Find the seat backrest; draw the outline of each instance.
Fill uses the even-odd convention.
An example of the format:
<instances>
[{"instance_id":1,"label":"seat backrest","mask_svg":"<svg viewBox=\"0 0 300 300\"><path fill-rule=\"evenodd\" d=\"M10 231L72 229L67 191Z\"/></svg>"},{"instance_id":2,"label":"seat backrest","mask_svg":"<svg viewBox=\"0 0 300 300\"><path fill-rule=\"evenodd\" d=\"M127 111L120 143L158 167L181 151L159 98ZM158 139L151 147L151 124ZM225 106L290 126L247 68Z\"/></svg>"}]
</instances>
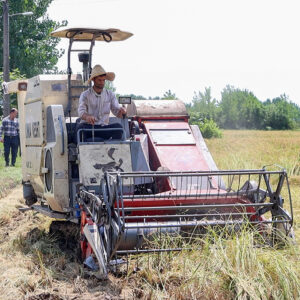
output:
<instances>
[{"instance_id":1,"label":"seat backrest","mask_svg":"<svg viewBox=\"0 0 300 300\"><path fill-rule=\"evenodd\" d=\"M109 124L112 124L117 123L122 125L122 126L125 131L126 134L126 138L127 140L130 136L129 126L128 119L127 117L123 119L118 118L114 116L110 116L109 119Z\"/></svg>"}]
</instances>

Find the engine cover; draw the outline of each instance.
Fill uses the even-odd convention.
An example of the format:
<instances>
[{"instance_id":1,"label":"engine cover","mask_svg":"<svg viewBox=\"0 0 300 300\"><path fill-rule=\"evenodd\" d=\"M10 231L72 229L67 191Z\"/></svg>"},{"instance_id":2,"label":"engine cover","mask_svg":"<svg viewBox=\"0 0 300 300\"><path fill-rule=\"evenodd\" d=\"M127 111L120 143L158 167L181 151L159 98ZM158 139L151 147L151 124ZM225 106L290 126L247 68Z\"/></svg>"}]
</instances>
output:
<instances>
[{"instance_id":1,"label":"engine cover","mask_svg":"<svg viewBox=\"0 0 300 300\"><path fill-rule=\"evenodd\" d=\"M69 208L68 165L67 133L66 128L63 109L63 105L52 105L47 108L47 143L44 149L44 166L42 169L42 173L44 173L44 198L45 198L53 211L65 212Z\"/></svg>"}]
</instances>

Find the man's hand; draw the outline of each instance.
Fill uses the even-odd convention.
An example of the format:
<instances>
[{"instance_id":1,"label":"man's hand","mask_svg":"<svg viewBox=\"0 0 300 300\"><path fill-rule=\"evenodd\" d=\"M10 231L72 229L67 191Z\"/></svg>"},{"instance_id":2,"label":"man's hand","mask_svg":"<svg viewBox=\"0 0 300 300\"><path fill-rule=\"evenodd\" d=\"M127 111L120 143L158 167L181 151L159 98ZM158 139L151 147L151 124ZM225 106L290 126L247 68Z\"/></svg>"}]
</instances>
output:
<instances>
[{"instance_id":1,"label":"man's hand","mask_svg":"<svg viewBox=\"0 0 300 300\"><path fill-rule=\"evenodd\" d=\"M4 143L3 142L3 138L0 137L0 142Z\"/></svg>"},{"instance_id":2,"label":"man's hand","mask_svg":"<svg viewBox=\"0 0 300 300\"><path fill-rule=\"evenodd\" d=\"M124 107L120 107L120 109L117 116L118 118L122 118L123 115L126 115L126 109Z\"/></svg>"},{"instance_id":3,"label":"man's hand","mask_svg":"<svg viewBox=\"0 0 300 300\"><path fill-rule=\"evenodd\" d=\"M92 125L94 125L96 120L95 121L95 117L93 116L89 116L91 115L87 116L86 120L87 122L88 123Z\"/></svg>"},{"instance_id":4,"label":"man's hand","mask_svg":"<svg viewBox=\"0 0 300 300\"><path fill-rule=\"evenodd\" d=\"M94 125L96 120L95 117L87 114L84 114L82 117L83 121L84 120L89 124Z\"/></svg>"}]
</instances>

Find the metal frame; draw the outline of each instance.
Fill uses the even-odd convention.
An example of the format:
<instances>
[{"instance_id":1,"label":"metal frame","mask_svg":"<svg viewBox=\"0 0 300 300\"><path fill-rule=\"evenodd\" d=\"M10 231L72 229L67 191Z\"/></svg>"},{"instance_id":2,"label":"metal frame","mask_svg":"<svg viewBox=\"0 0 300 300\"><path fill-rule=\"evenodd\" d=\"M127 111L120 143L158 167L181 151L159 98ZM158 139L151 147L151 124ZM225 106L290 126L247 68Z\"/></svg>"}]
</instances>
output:
<instances>
[{"instance_id":1,"label":"metal frame","mask_svg":"<svg viewBox=\"0 0 300 300\"><path fill-rule=\"evenodd\" d=\"M106 264L98 263L102 273L106 274L112 260L117 263L117 257L127 255L188 250L177 244L173 247L164 248L164 235L171 235L173 240L182 233L188 242L193 238L198 238L204 228L218 226L230 226L232 230L245 224L257 226L261 232L266 225L271 224L276 228L280 223L286 231L286 236L293 223L293 212L288 179L286 171L268 171L264 169L252 170L181 172L106 172L101 185L101 192L99 196L89 192L83 186L79 191L78 197L79 203L90 217L93 223L98 227L101 249L94 249L98 253L102 253L101 261L105 260ZM215 190L213 186L206 190L200 188L196 193L187 186L181 192L171 189L167 192L161 192L146 194L135 194L128 190L128 185L134 185L134 179L143 177L148 178L165 178L171 182L170 178L185 178L190 177L212 177L227 178L231 185L227 190L217 187L218 193L210 193ZM289 199L289 212L283 209L283 200L280 194L284 185L286 186ZM258 179L258 184L255 188L250 186L250 179L254 174ZM153 235L158 237L159 245L150 243ZM262 216L267 212L271 213L273 219L266 219ZM271 183L274 176L278 179L273 189ZM248 178L246 185L242 183L242 179Z\"/></svg>"},{"instance_id":2,"label":"metal frame","mask_svg":"<svg viewBox=\"0 0 300 300\"><path fill-rule=\"evenodd\" d=\"M78 88L83 87L85 88L87 86L71 86L71 77L72 73L71 62L71 52L88 52L89 54L89 61L88 66L89 74L90 74L92 67L91 69L92 63L92 53L97 37L102 36L104 41L106 42L110 42L112 41L112 37L110 33L105 31L100 31L96 34L94 33L92 39L77 39L73 38L82 30L78 30L73 32L66 37L69 38L68 57L67 61L68 87L68 104L65 112L65 116L70 115L71 109L72 94L71 92L72 88ZM72 49L73 43L76 42L87 42L91 43L89 49Z\"/></svg>"},{"instance_id":3,"label":"metal frame","mask_svg":"<svg viewBox=\"0 0 300 300\"><path fill-rule=\"evenodd\" d=\"M280 171L267 171L262 169L257 170L218 171L206 172L173 172L121 173L114 172L106 174L106 181L115 182L116 187L111 189L115 189L118 191L110 197L115 197L115 214L118 219L117 224L123 224L125 235L127 230L138 229L140 232L146 229L187 228L192 228L212 226L216 226L239 225L244 224L246 219L251 224L270 224L283 223L293 225L293 211L289 186L287 174L284 170ZM176 192L162 193L147 195L125 195L123 192L123 179L133 178L142 176L149 177L159 177L204 176L244 176L257 175L265 180L259 182L261 186L263 182L268 190L262 190L259 185L256 189L248 189L233 191L228 191L219 189L217 193L210 193L212 189L196 193L188 193L186 189L178 194ZM283 200L280 195L284 182L285 181L287 188L289 200L289 213L283 209ZM263 192L264 194L264 202L252 203L249 199L248 203L239 203L236 201L247 199L256 194L258 200ZM274 192L271 186L270 181L270 175L280 176ZM262 217L266 212L271 212L272 216L272 220L267 220ZM234 203L227 203L230 199L235 196ZM181 211L194 212L194 213L181 214ZM222 203L212 203L220 199ZM191 205L191 202L198 202L198 204ZM168 205L173 202L177 205ZM204 218L211 217L211 220ZM226 212L227 208L231 211ZM204 199L206 202L201 203ZM221 213L224 208L225 212Z\"/></svg>"},{"instance_id":4,"label":"metal frame","mask_svg":"<svg viewBox=\"0 0 300 300\"><path fill-rule=\"evenodd\" d=\"M95 37L91 40L75 40L71 37L69 38L68 57L67 61L68 87L68 104L65 111L65 116L69 115L70 119L70 123L72 123L71 118L71 105L73 96L71 90L72 92L72 88L78 88L82 87L86 88L86 86L72 86L71 83L72 68L71 67L71 52L81 52L81 51L90 53L89 54L89 60L88 67L89 73L91 72L92 56L92 52L95 42ZM72 47L74 42L90 42L90 48L88 49L72 49ZM76 33L75 31L74 36Z\"/></svg>"},{"instance_id":5,"label":"metal frame","mask_svg":"<svg viewBox=\"0 0 300 300\"><path fill-rule=\"evenodd\" d=\"M71 116L71 109L72 99L74 98L78 98L78 96L73 96L72 93L72 88L86 88L91 86L90 82L88 86L83 85L81 86L72 86L71 83L72 68L71 67L71 52L85 52L89 53L88 72L88 76L91 72L92 68L92 56L93 48L95 44L95 40L100 36L102 35L105 42L110 42L112 41L112 37L109 32L102 31L96 34L93 34L93 38L90 40L91 39L84 40L86 39L74 39L74 37L81 31L79 30L77 31L72 32L72 35L68 36L69 40L69 43L67 59L67 63L68 85L68 102L67 106L65 110L65 117L69 116L70 120L70 123L72 123ZM72 47L74 42L87 42L91 43L89 49L72 49Z\"/></svg>"},{"instance_id":6,"label":"metal frame","mask_svg":"<svg viewBox=\"0 0 300 300\"><path fill-rule=\"evenodd\" d=\"M95 138L94 133L95 132L100 132L117 131L121 132L122 130L122 137L121 141L126 141L126 133L124 129L122 128L106 128L90 129L82 128L77 131L77 143L78 145L87 144L105 143L112 141L116 142L115 141L117 140L107 140L103 142L81 142L80 139L80 134L83 132L92 132L92 137ZM118 141L120 141L119 139ZM82 139L82 136L81 137Z\"/></svg>"}]
</instances>

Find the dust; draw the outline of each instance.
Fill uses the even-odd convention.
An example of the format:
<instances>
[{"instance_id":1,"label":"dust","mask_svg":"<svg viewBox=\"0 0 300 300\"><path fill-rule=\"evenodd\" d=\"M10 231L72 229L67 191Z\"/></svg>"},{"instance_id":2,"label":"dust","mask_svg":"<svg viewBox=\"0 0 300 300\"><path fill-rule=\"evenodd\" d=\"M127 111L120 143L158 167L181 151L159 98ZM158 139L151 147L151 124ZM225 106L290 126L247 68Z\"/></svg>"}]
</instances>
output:
<instances>
[{"instance_id":1,"label":"dust","mask_svg":"<svg viewBox=\"0 0 300 300\"><path fill-rule=\"evenodd\" d=\"M126 278L118 278L110 274L108 280L104 281L99 280L95 275L84 268L79 258L78 245L79 240L77 227L72 224L64 224L32 211L21 212L17 209L25 205L22 196L22 187L18 186L5 197L0 199L0 286L1 292L0 299L24 299L28 300L43 299L55 300L88 299L134 299ZM62 232L60 228L66 228Z\"/></svg>"}]
</instances>

